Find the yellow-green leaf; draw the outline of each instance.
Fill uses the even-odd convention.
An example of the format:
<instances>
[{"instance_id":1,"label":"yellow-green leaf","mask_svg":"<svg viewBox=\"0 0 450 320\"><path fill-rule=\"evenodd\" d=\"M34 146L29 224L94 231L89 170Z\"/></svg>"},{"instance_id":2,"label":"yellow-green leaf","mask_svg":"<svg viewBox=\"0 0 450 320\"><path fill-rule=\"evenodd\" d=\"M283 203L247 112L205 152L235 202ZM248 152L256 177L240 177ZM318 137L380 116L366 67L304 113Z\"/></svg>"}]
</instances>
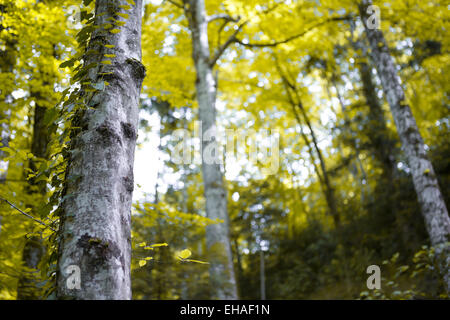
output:
<instances>
[{"instance_id":1,"label":"yellow-green leaf","mask_svg":"<svg viewBox=\"0 0 450 320\"><path fill-rule=\"evenodd\" d=\"M209 264L209 262L206 262L197 260L189 259L185 259L185 261L190 262L202 264Z\"/></svg>"},{"instance_id":2,"label":"yellow-green leaf","mask_svg":"<svg viewBox=\"0 0 450 320\"><path fill-rule=\"evenodd\" d=\"M160 243L158 244L152 244L151 247L161 247L168 246L168 244L166 243Z\"/></svg>"},{"instance_id":3,"label":"yellow-green leaf","mask_svg":"<svg viewBox=\"0 0 450 320\"><path fill-rule=\"evenodd\" d=\"M178 257L183 260L189 258L192 254L192 253L189 249L185 249L183 250L178 253Z\"/></svg>"}]
</instances>

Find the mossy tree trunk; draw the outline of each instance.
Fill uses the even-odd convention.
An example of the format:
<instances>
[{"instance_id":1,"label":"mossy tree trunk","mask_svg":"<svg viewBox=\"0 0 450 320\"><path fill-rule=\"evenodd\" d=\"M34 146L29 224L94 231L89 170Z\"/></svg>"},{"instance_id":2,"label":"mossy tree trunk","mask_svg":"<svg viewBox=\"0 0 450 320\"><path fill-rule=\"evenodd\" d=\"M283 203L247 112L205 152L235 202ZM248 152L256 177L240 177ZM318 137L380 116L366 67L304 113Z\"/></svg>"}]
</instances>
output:
<instances>
[{"instance_id":1,"label":"mossy tree trunk","mask_svg":"<svg viewBox=\"0 0 450 320\"><path fill-rule=\"evenodd\" d=\"M142 0L136 0L129 10L124 9L130 4L127 0L97 0L95 6L95 25L99 26L107 24L112 19L124 21L117 13L127 13L126 25L114 27L121 31L117 33L108 32L106 37L104 29L100 28L93 32L87 51L94 50L101 54L86 56L85 64L96 63L97 67L89 71L93 82L101 81L100 69L104 74L103 79L110 83L102 90L95 92L91 99L91 108L79 112L77 119L79 130L71 138L71 151L66 176L65 194L62 209L57 276L57 298L62 299L131 299L130 261L131 257L131 234L130 230L132 197L134 187L133 167L138 125L140 91L145 73L145 69L141 63L141 42ZM70 266L78 266L81 277L81 290L67 286L67 281L71 275L68 271ZM114 55L109 65L100 64L105 54ZM105 42L115 47L105 48Z\"/></svg>"}]
</instances>

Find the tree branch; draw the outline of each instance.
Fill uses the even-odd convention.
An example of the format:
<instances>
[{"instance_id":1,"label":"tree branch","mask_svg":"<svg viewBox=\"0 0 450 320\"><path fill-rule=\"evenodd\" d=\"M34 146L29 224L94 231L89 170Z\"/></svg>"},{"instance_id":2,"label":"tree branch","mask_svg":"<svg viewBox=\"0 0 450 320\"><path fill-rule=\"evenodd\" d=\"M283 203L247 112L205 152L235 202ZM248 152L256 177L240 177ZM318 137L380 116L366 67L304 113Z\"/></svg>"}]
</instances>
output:
<instances>
[{"instance_id":1,"label":"tree branch","mask_svg":"<svg viewBox=\"0 0 450 320\"><path fill-rule=\"evenodd\" d=\"M184 5L181 4L173 0L165 0L168 2L174 5L179 8L184 9Z\"/></svg>"},{"instance_id":2,"label":"tree branch","mask_svg":"<svg viewBox=\"0 0 450 320\"><path fill-rule=\"evenodd\" d=\"M223 45L220 46L210 61L210 66L213 67L226 49L227 49L228 46L233 43L236 42L236 37L237 35L247 22L241 23L238 27Z\"/></svg>"},{"instance_id":3,"label":"tree branch","mask_svg":"<svg viewBox=\"0 0 450 320\"><path fill-rule=\"evenodd\" d=\"M32 216L21 210L13 204L7 200L1 197L0 196L0 200L4 201L8 204L13 208L20 212L22 214L40 224L46 227L51 229L51 230L56 232L56 230L49 225L48 225L40 220Z\"/></svg>"},{"instance_id":4,"label":"tree branch","mask_svg":"<svg viewBox=\"0 0 450 320\"><path fill-rule=\"evenodd\" d=\"M247 43L242 40L235 38L235 42L247 47L275 47L279 45L284 44L301 37L308 33L308 32L329 22L338 21L342 21L349 20L353 19L353 16L349 15L348 16L340 17L329 18L329 19L319 22L307 29L300 33L287 38L283 40L263 43Z\"/></svg>"},{"instance_id":5,"label":"tree branch","mask_svg":"<svg viewBox=\"0 0 450 320\"><path fill-rule=\"evenodd\" d=\"M214 21L222 19L228 21L234 22L238 22L240 19L240 17L234 18L227 14L217 14L209 16L208 16L206 20L208 24Z\"/></svg>"}]
</instances>

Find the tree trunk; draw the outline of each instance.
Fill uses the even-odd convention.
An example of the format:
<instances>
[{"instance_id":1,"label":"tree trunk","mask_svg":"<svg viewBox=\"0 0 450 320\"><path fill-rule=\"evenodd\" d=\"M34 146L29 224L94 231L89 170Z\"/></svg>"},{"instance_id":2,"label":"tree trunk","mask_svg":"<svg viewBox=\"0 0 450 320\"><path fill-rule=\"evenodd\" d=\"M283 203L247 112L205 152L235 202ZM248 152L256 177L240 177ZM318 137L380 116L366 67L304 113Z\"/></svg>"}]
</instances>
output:
<instances>
[{"instance_id":1,"label":"tree trunk","mask_svg":"<svg viewBox=\"0 0 450 320\"><path fill-rule=\"evenodd\" d=\"M372 69L367 62L362 61L358 64L358 68L362 85L362 91L369 109L369 117L371 128L369 136L375 152L375 157L382 166L384 174L387 179L391 179L396 169L395 154L395 141L390 136L389 131L386 125L386 119L381 105L378 98L375 85L372 78ZM355 49L361 49L364 55L366 52L365 47L360 39L355 44L354 42Z\"/></svg>"},{"instance_id":2,"label":"tree trunk","mask_svg":"<svg viewBox=\"0 0 450 320\"><path fill-rule=\"evenodd\" d=\"M336 200L334 189L330 180L326 166L326 164L321 151L318 145L318 142L316 136L309 119L303 106L301 102L296 105L300 110L307 125L311 133L312 141L315 149L318 156L322 172L323 180L326 188L324 189L326 190L325 194L330 213L333 219L335 226L340 226L340 217L337 209Z\"/></svg>"},{"instance_id":3,"label":"tree trunk","mask_svg":"<svg viewBox=\"0 0 450 320\"><path fill-rule=\"evenodd\" d=\"M5 104L0 109L0 131L0 139L1 147L6 147L9 145L10 135L10 128L9 123L11 116L11 105L13 101L13 97L11 96L11 92L3 90L0 93L0 98L1 104ZM0 50L0 71L5 74L10 73L12 74L16 59L16 48L15 50L16 39L9 39L5 38L5 50ZM7 176L8 162L3 160L6 156L6 152L0 150L0 183L4 183ZM4 13L7 12L7 6L0 5L0 13ZM6 28L0 23L0 32Z\"/></svg>"},{"instance_id":4,"label":"tree trunk","mask_svg":"<svg viewBox=\"0 0 450 320\"><path fill-rule=\"evenodd\" d=\"M206 233L206 239L208 251L208 257L210 264L210 281L212 292L212 298L219 299L237 299L236 281L233 268L233 264L229 233L229 220L227 208L227 196L220 167L217 144L216 113L215 103L216 95L216 82L213 75L210 56L206 15L204 0L185 0L185 12L189 22L189 27L192 33L193 51L193 58L197 73L196 85L199 108L199 115L203 132L209 133L210 140L201 137L202 151L202 168L206 206L206 213L209 219L220 219L225 222L207 226ZM205 152L215 148L214 161L205 161Z\"/></svg>"},{"instance_id":5,"label":"tree trunk","mask_svg":"<svg viewBox=\"0 0 450 320\"><path fill-rule=\"evenodd\" d=\"M42 291L37 285L40 279L37 275L38 270L38 265L42 257L45 252L45 248L40 237L36 236L32 236L26 240L22 255L22 260L26 268L30 270L25 272L19 279L17 293L17 299L22 300L35 300L40 299L42 295ZM31 148L31 152L36 158L47 159L48 157L47 146L49 142L49 137L47 129L43 121L47 108L36 105L34 112L34 117L33 134ZM31 178L30 184L27 188L27 193L31 196L36 197L34 203L42 203L44 197L47 191L46 182L42 181L35 183ZM37 165L32 158L29 163L30 172L37 172ZM37 206L33 204L28 204L27 207L32 209L33 213ZM43 98L36 94L36 103Z\"/></svg>"},{"instance_id":6,"label":"tree trunk","mask_svg":"<svg viewBox=\"0 0 450 320\"><path fill-rule=\"evenodd\" d=\"M62 299L131 299L130 270L131 248L131 236L130 232L132 195L134 187L133 166L137 134L139 97L145 70L141 62L141 22L142 0L136 0L126 12L129 16L124 26L117 27L121 32L102 35L105 31L100 28L93 32L87 50L98 50L101 54L87 57L86 65L93 62L98 63L91 73L95 83L101 78L99 72L108 73L102 77L110 84L94 94L91 100L91 107L77 114L78 127L82 128L72 138L62 209L57 280L57 298ZM95 7L95 25L107 24L111 18L121 19L114 13L125 11L118 6L126 6L130 3L125 0L97 0ZM81 278L81 289L77 290L67 285L71 278L69 265L79 267ZM115 54L111 65L100 65L104 54ZM94 39L116 46L110 50Z\"/></svg>"},{"instance_id":7,"label":"tree trunk","mask_svg":"<svg viewBox=\"0 0 450 320\"><path fill-rule=\"evenodd\" d=\"M0 141L1 145L0 148L6 147L10 146L9 145L10 136L8 123L10 118L10 114L9 110L4 110L6 111L0 111L0 121L5 121L0 124ZM6 152L1 150L0 151L0 183L3 183L2 184L6 181L8 169L8 162L3 160L6 158Z\"/></svg>"},{"instance_id":8,"label":"tree trunk","mask_svg":"<svg viewBox=\"0 0 450 320\"><path fill-rule=\"evenodd\" d=\"M309 140L304 133L302 128L302 136L309 149L313 164L323 189L329 212L332 217L334 224L336 227L340 225L340 217L337 208L335 193L327 171L326 164L321 151L318 145L318 141L310 120L301 100L300 96L294 83L290 82L289 80L283 72L276 56L275 57L277 69L282 79L283 84L285 88L288 99L293 109L294 114L299 125L302 126L302 122L298 113L297 109L299 110L304 122L307 126L311 135L313 145L318 157L322 173L322 175L320 175L317 167L314 162L314 157L311 149L309 146ZM295 96L295 100L291 93L291 89Z\"/></svg>"},{"instance_id":9,"label":"tree trunk","mask_svg":"<svg viewBox=\"0 0 450 320\"><path fill-rule=\"evenodd\" d=\"M261 300L266 300L266 296L265 277L265 261L264 252L260 245L260 290Z\"/></svg>"},{"instance_id":10,"label":"tree trunk","mask_svg":"<svg viewBox=\"0 0 450 320\"><path fill-rule=\"evenodd\" d=\"M445 202L441 193L436 175L431 162L428 157L424 142L410 108L406 103L404 91L393 59L390 54L386 41L381 30L368 28L367 23L367 7L373 3L369 0L363 0L359 7L366 34L370 44L372 57L382 84L384 93L391 109L406 158L408 162L416 191L432 246L444 246L450 239L450 220ZM442 257L448 264L443 266L444 278L448 291L450 291L450 270L448 266L450 259L447 249L442 253Z\"/></svg>"}]
</instances>

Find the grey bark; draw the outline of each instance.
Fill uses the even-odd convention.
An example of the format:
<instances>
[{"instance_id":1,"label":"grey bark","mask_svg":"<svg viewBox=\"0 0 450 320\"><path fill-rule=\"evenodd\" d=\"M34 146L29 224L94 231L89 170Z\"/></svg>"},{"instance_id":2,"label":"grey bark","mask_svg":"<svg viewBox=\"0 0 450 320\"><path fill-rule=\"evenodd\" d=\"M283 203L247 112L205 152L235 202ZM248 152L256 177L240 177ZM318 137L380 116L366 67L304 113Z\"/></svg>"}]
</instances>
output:
<instances>
[{"instance_id":1,"label":"grey bark","mask_svg":"<svg viewBox=\"0 0 450 320\"><path fill-rule=\"evenodd\" d=\"M206 233L206 239L208 251L208 257L210 264L210 281L213 299L237 299L236 281L234 272L229 232L229 220L227 208L227 195L219 162L215 161L211 164L205 161L204 153L216 145L215 137L217 133L216 122L216 81L213 74L208 38L208 23L206 15L204 0L184 0L184 10L189 22L189 26L192 35L193 57L197 74L196 88L199 107L199 115L203 132L209 132L213 138L208 140L201 137L202 145L202 167L207 217L213 219L220 219L225 222L207 226ZM214 158L218 161L219 155L215 154Z\"/></svg>"},{"instance_id":2,"label":"grey bark","mask_svg":"<svg viewBox=\"0 0 450 320\"><path fill-rule=\"evenodd\" d=\"M390 53L382 31L377 29L372 29L367 26L367 7L373 3L369 0L362 0L359 9L371 50L371 55L381 81L384 93L392 112L405 156L408 162L424 220L432 246L445 246L450 239L450 220L447 208L438 184L437 178L431 162L428 157L424 142L410 108L405 99L405 94L392 57ZM447 248L444 252L439 252L444 261L442 268L447 291L450 291L450 256Z\"/></svg>"},{"instance_id":3,"label":"grey bark","mask_svg":"<svg viewBox=\"0 0 450 320\"><path fill-rule=\"evenodd\" d=\"M111 65L102 66L98 65L90 74L94 81L100 78L99 72L112 72L102 78L110 83L102 90L95 93L90 102L91 108L77 114L76 125L82 128L71 137L71 151L66 176L65 194L61 207L62 208L57 276L57 298L62 299L131 299L130 272L131 244L130 230L132 195L134 187L133 176L133 166L138 124L138 108L140 91L145 73L145 69L141 63L141 24L142 0L135 0L135 5L131 5L131 9L126 11L129 17L124 26L116 27L122 31L116 34L109 33L106 37L100 27L92 35L87 50L97 50L101 53L115 54ZM129 5L127 0L97 0L95 5L96 25L106 24L108 18L121 19L115 13L124 11L118 5ZM81 290L69 289L67 281L71 275L66 272L71 265L79 266L81 273ZM103 58L101 54L87 57L86 65L93 62L99 63ZM114 49L108 49L93 39L115 45Z\"/></svg>"}]
</instances>

